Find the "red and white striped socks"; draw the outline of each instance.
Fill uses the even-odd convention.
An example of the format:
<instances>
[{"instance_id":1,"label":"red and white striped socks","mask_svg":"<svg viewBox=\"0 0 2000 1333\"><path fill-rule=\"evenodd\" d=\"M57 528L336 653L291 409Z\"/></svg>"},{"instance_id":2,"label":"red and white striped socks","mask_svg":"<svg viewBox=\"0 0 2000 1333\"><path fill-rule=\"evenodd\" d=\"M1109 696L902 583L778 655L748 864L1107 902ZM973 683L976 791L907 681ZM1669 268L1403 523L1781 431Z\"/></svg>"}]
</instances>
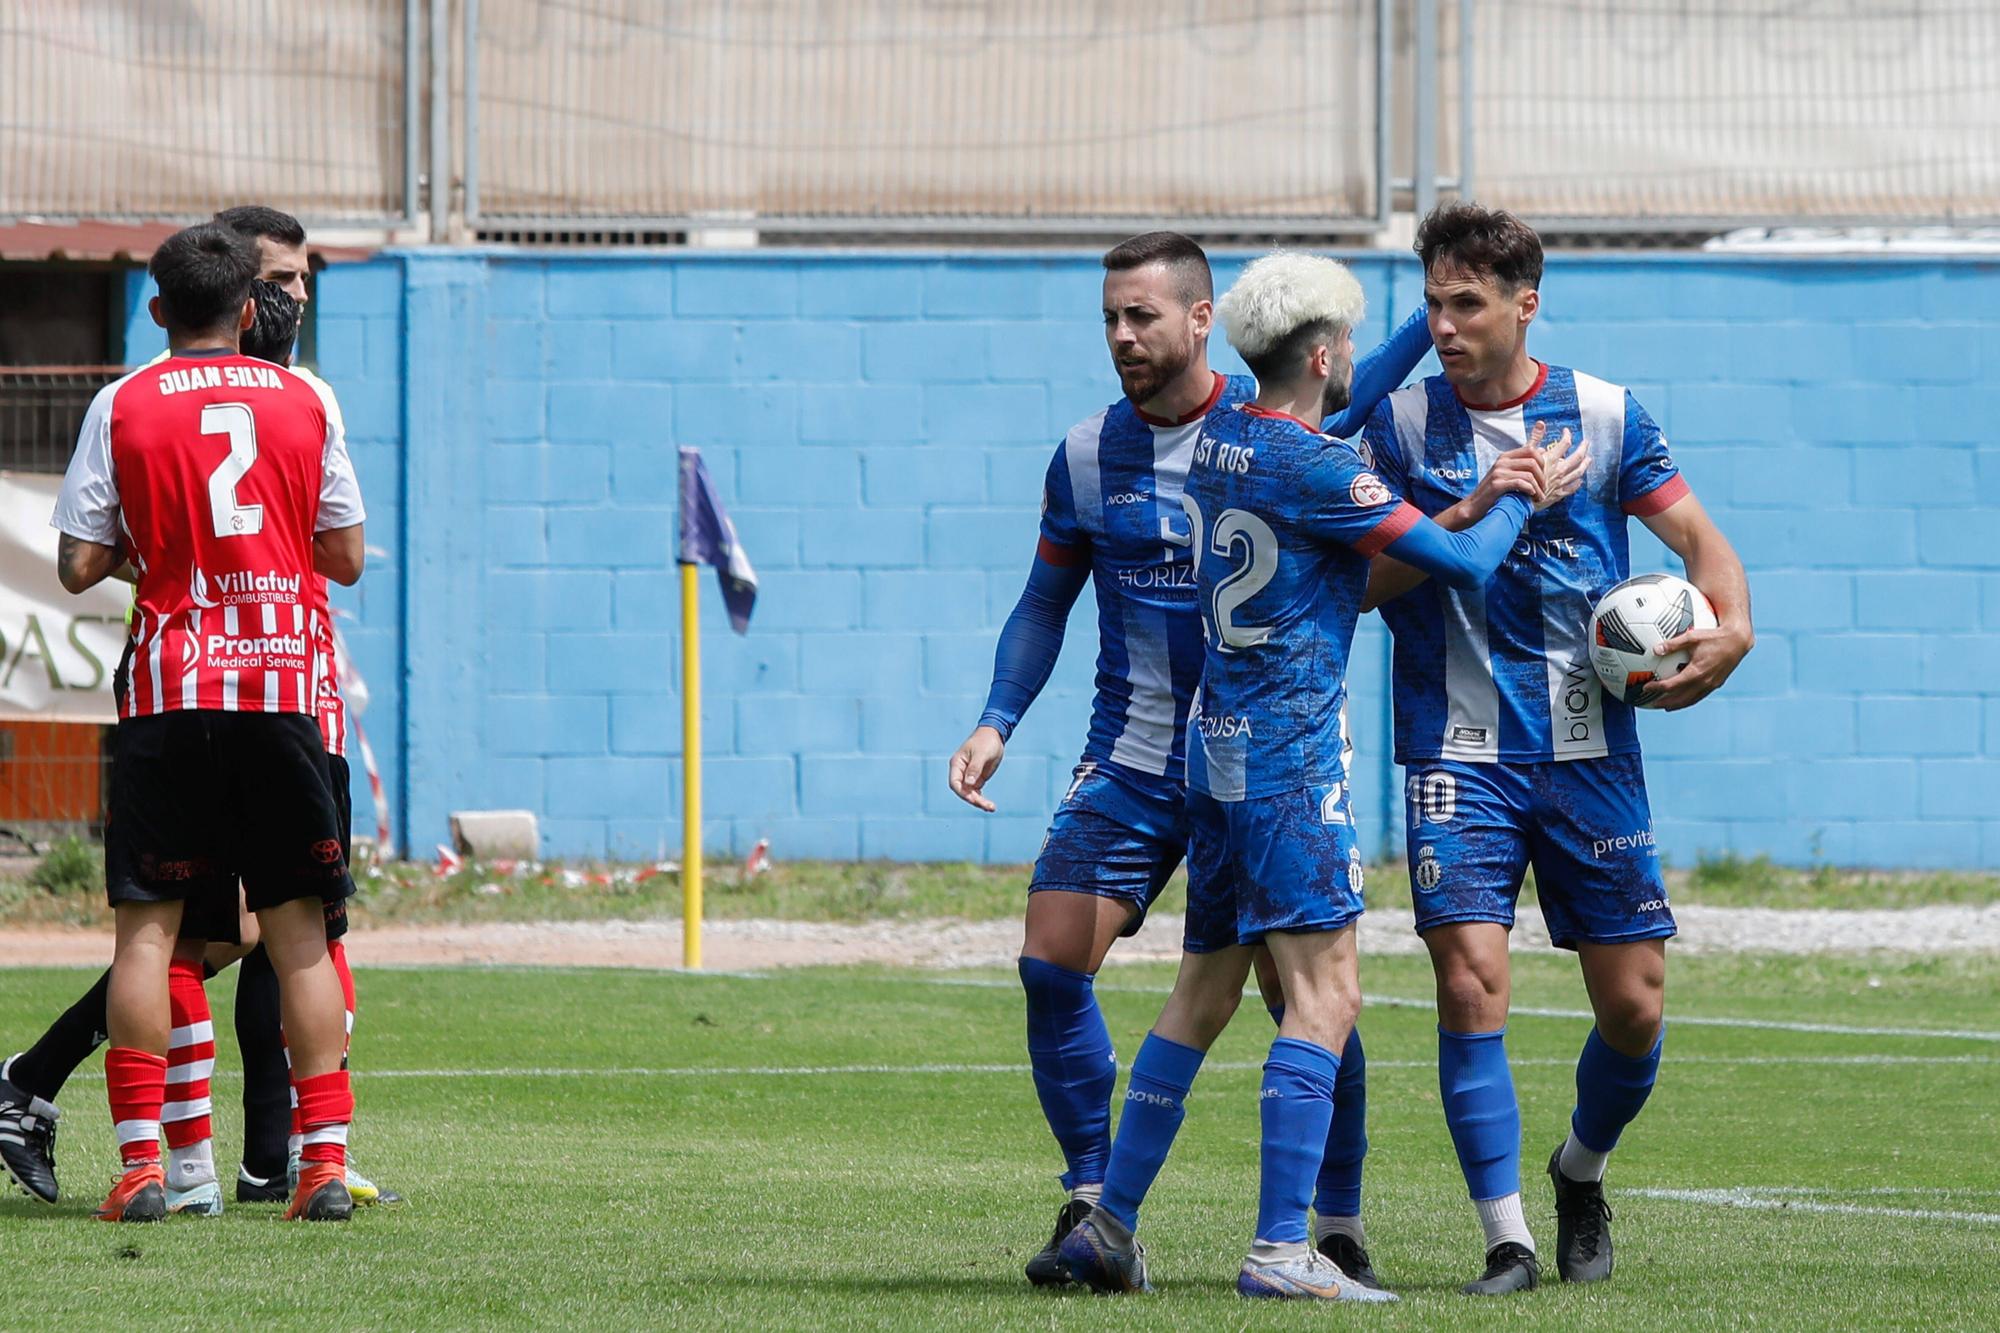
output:
<instances>
[{"instance_id":1,"label":"red and white striped socks","mask_svg":"<svg viewBox=\"0 0 2000 1333\"><path fill-rule=\"evenodd\" d=\"M165 1093L167 1061L160 1056L131 1048L113 1047L106 1051L105 1064L110 1109L123 1163L128 1168L160 1161L160 1116Z\"/></svg>"},{"instance_id":2,"label":"red and white striped socks","mask_svg":"<svg viewBox=\"0 0 2000 1333\"><path fill-rule=\"evenodd\" d=\"M184 1190L216 1180L212 1151L212 1111L211 1082L215 1061L214 1030L200 962L175 958L169 969L169 1000L171 1028L165 1074L164 1101L159 1116L168 1147L167 1183L171 1189Z\"/></svg>"},{"instance_id":3,"label":"red and white striped socks","mask_svg":"<svg viewBox=\"0 0 2000 1333\"><path fill-rule=\"evenodd\" d=\"M322 1162L345 1167L348 1130L353 1115L354 1103L348 1071L342 1069L297 1081L298 1120L302 1130L301 1162L305 1167Z\"/></svg>"},{"instance_id":4,"label":"red and white striped socks","mask_svg":"<svg viewBox=\"0 0 2000 1333\"><path fill-rule=\"evenodd\" d=\"M346 1125L352 1119L353 1101L347 1070L346 1045L339 1070L340 1094L345 1100L339 1126L337 1155L316 1156L305 1150L316 1142L304 1101L304 1085L294 1079L292 1090L292 1126L288 1151L302 1161L332 1161L345 1165ZM345 1042L350 1045L355 1022L356 990L342 940L329 941L328 950L342 989L345 1012ZM331 1125L323 1124L318 1128L319 1142L322 1146L334 1142ZM322 1113L329 1107L338 1109L341 1102L322 1103ZM289 1069L291 1059L288 1044L285 1058ZM318 1079L308 1079L305 1084L319 1083Z\"/></svg>"}]
</instances>

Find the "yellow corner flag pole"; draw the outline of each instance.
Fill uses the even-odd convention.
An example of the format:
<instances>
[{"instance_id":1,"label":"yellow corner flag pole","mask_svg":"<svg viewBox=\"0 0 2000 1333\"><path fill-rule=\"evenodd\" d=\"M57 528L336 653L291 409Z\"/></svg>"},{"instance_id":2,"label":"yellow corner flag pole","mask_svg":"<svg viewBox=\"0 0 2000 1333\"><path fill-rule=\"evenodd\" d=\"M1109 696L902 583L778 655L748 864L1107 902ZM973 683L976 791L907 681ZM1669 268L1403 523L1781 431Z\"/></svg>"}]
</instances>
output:
<instances>
[{"instance_id":1,"label":"yellow corner flag pole","mask_svg":"<svg viewBox=\"0 0 2000 1333\"><path fill-rule=\"evenodd\" d=\"M681 585L683 718L683 813L684 833L682 858L684 966L694 971L702 967L701 931L702 921L702 764L697 564L680 563Z\"/></svg>"}]
</instances>

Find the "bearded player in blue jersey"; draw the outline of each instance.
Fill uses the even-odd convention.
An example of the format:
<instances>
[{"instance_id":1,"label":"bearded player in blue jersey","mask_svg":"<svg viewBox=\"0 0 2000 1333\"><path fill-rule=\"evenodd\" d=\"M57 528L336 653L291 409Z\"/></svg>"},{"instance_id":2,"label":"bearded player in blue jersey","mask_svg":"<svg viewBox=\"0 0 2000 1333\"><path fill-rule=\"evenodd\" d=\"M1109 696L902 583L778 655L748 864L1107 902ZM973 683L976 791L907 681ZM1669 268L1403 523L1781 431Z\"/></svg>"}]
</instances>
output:
<instances>
[{"instance_id":1,"label":"bearded player in blue jersey","mask_svg":"<svg viewBox=\"0 0 2000 1333\"><path fill-rule=\"evenodd\" d=\"M1307 1215L1324 1147L1344 1114L1335 1092L1360 998L1353 926L1361 912L1361 856L1349 807L1343 714L1345 668L1373 554L1387 550L1456 586L1478 587L1500 564L1548 479L1539 465L1524 472L1470 531L1450 534L1399 500L1351 449L1313 427L1349 403L1353 328L1364 311L1360 285L1333 260L1283 252L1254 262L1219 304L1230 341L1256 374L1256 401L1211 415L1194 447L1183 502L1194 552L1205 665L1188 737L1189 888L1184 953L1173 993L1137 1056L1099 1204L1059 1247L1072 1276L1101 1292L1148 1290L1144 1258L1135 1235L1140 1204L1164 1161L1204 1054L1232 1015L1258 944L1269 948L1286 1002L1259 1096L1263 1132L1260 1196L1254 1242L1237 1275L1245 1296L1387 1302L1395 1296L1344 1271L1309 1243Z\"/></svg>"},{"instance_id":2,"label":"bearded player in blue jersey","mask_svg":"<svg viewBox=\"0 0 2000 1333\"><path fill-rule=\"evenodd\" d=\"M1093 992L1093 978L1117 938L1132 934L1185 855L1185 723L1202 664L1201 628L1194 598L1191 535L1179 498L1201 422L1247 399L1255 384L1210 370L1205 352L1213 314L1211 273L1204 251L1186 236L1160 231L1133 238L1105 254L1102 320L1125 397L1070 429L1047 471L1038 552L1025 590L1002 631L988 703L977 727L950 760L949 783L955 794L985 812L995 808L982 789L1000 765L1008 738L1056 664L1068 614L1087 582L1094 582L1100 622L1096 690L1087 744L1033 871L1019 971L1027 1000L1028 1048L1041 1107L1065 1157L1065 1200L1048 1243L1026 1266L1037 1286L1068 1283L1055 1248L1098 1199L1110 1146L1110 1101L1117 1070L1112 1043ZM1340 1097L1347 1111L1320 1183L1321 1213L1345 1227L1326 1242L1351 1271L1369 1272L1359 1226L1365 1070L1358 1036L1347 1047ZM1356 406L1327 423L1333 434L1352 435L1381 396L1401 383L1430 348L1421 315L1415 315L1356 368ZM1275 1015L1281 1007L1274 988L1266 988Z\"/></svg>"},{"instance_id":3,"label":"bearded player in blue jersey","mask_svg":"<svg viewBox=\"0 0 2000 1333\"><path fill-rule=\"evenodd\" d=\"M1552 942L1577 952L1596 1023L1579 1057L1570 1133L1549 1160L1557 1211L1557 1268L1565 1281L1597 1281L1611 1276L1610 1212L1601 1185L1608 1156L1653 1089L1664 1036L1665 940L1676 931L1654 843L1633 708L1604 694L1589 660L1585 633L1594 602L1630 574L1626 520L1635 516L1680 557L1721 621L1658 645L1660 654L1691 648L1690 665L1650 691L1661 707L1686 708L1720 686L1754 643L1744 568L1677 470L1660 430L1627 390L1578 371L1537 363L1526 350L1544 261L1539 237L1509 214L1459 202L1433 211L1417 231L1431 328L1444 372L1396 394L1373 413L1364 438L1385 481L1449 528L1478 515L1464 480L1537 429L1576 431L1598 455L1579 494L1533 519L1494 580L1479 590L1420 584L1421 573L1380 559L1369 588L1394 634L1395 759L1407 769L1408 856L1417 919L1438 980L1440 1088L1447 1121L1485 1236L1487 1269L1465 1292L1490 1296L1535 1287L1541 1272L1519 1195L1521 1121L1504 1047L1510 989L1507 939L1524 873L1531 866Z\"/></svg>"}]
</instances>

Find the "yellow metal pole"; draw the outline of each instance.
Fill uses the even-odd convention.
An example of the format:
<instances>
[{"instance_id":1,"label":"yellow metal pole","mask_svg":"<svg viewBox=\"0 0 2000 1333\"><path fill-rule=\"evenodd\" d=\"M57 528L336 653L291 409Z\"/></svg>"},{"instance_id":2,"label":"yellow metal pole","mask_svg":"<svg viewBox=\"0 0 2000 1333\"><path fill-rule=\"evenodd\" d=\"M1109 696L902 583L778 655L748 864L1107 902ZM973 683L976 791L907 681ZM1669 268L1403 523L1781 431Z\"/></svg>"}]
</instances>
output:
<instances>
[{"instance_id":1,"label":"yellow metal pole","mask_svg":"<svg viewBox=\"0 0 2000 1333\"><path fill-rule=\"evenodd\" d=\"M695 971L702 967L701 929L702 923L702 763L697 564L681 563L683 722L683 836L682 877L684 896L684 967Z\"/></svg>"}]
</instances>

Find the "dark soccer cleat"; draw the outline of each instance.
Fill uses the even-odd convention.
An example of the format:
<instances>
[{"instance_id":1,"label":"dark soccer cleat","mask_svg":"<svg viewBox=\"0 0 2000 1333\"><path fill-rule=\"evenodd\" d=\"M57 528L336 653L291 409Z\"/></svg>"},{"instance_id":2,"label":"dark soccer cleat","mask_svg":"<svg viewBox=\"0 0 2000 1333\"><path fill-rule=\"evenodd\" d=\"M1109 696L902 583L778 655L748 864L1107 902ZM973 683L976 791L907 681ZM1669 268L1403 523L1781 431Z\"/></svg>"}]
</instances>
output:
<instances>
[{"instance_id":1,"label":"dark soccer cleat","mask_svg":"<svg viewBox=\"0 0 2000 1333\"><path fill-rule=\"evenodd\" d=\"M107 1222L150 1222L162 1220L167 1214L163 1167L156 1161L132 1166L115 1182L111 1193L97 1211L96 1219Z\"/></svg>"},{"instance_id":2,"label":"dark soccer cleat","mask_svg":"<svg viewBox=\"0 0 2000 1333\"><path fill-rule=\"evenodd\" d=\"M1334 1232L1327 1235L1317 1246L1318 1253L1339 1267L1343 1273L1355 1283L1370 1290L1386 1290L1373 1269L1367 1252L1360 1244L1342 1233Z\"/></svg>"},{"instance_id":3,"label":"dark soccer cleat","mask_svg":"<svg viewBox=\"0 0 2000 1333\"><path fill-rule=\"evenodd\" d=\"M54 1105L28 1094L0 1077L0 1160L12 1177L29 1196L50 1204L57 1201L58 1189L53 1157L58 1112Z\"/></svg>"},{"instance_id":4,"label":"dark soccer cleat","mask_svg":"<svg viewBox=\"0 0 2000 1333\"><path fill-rule=\"evenodd\" d=\"M354 1205L345 1183L345 1170L343 1165L316 1162L308 1165L302 1170L296 1192L285 1216L286 1220L325 1221L347 1221L352 1217Z\"/></svg>"},{"instance_id":5,"label":"dark soccer cleat","mask_svg":"<svg viewBox=\"0 0 2000 1333\"><path fill-rule=\"evenodd\" d=\"M1574 1283L1608 1280L1613 1270L1613 1251L1609 1225L1612 1215L1604 1197L1601 1182L1574 1181L1559 1171L1560 1146L1547 1164L1554 1187L1557 1219L1556 1263L1562 1281Z\"/></svg>"},{"instance_id":6,"label":"dark soccer cleat","mask_svg":"<svg viewBox=\"0 0 2000 1333\"><path fill-rule=\"evenodd\" d=\"M1035 1286L1068 1286L1074 1281L1063 1266L1059 1252L1062 1242L1089 1214L1092 1204L1071 1198L1059 1210L1052 1235L1046 1246L1030 1259L1025 1269L1026 1278Z\"/></svg>"},{"instance_id":7,"label":"dark soccer cleat","mask_svg":"<svg viewBox=\"0 0 2000 1333\"><path fill-rule=\"evenodd\" d=\"M246 1168L240 1166L235 1188L236 1199L239 1204L260 1203L287 1203L290 1197L291 1191L287 1177L281 1173L268 1178L261 1178L251 1175Z\"/></svg>"},{"instance_id":8,"label":"dark soccer cleat","mask_svg":"<svg viewBox=\"0 0 2000 1333\"><path fill-rule=\"evenodd\" d=\"M1100 1294L1151 1292L1152 1288L1148 1280L1143 1248L1120 1221L1097 1208L1064 1239L1059 1248L1060 1259L1071 1278Z\"/></svg>"},{"instance_id":9,"label":"dark soccer cleat","mask_svg":"<svg viewBox=\"0 0 2000 1333\"><path fill-rule=\"evenodd\" d=\"M1534 1289L1539 1285L1539 1266L1535 1253L1518 1243L1503 1242L1489 1251L1486 1257L1486 1268L1480 1278L1461 1287L1462 1294L1476 1296L1496 1296Z\"/></svg>"}]
</instances>

